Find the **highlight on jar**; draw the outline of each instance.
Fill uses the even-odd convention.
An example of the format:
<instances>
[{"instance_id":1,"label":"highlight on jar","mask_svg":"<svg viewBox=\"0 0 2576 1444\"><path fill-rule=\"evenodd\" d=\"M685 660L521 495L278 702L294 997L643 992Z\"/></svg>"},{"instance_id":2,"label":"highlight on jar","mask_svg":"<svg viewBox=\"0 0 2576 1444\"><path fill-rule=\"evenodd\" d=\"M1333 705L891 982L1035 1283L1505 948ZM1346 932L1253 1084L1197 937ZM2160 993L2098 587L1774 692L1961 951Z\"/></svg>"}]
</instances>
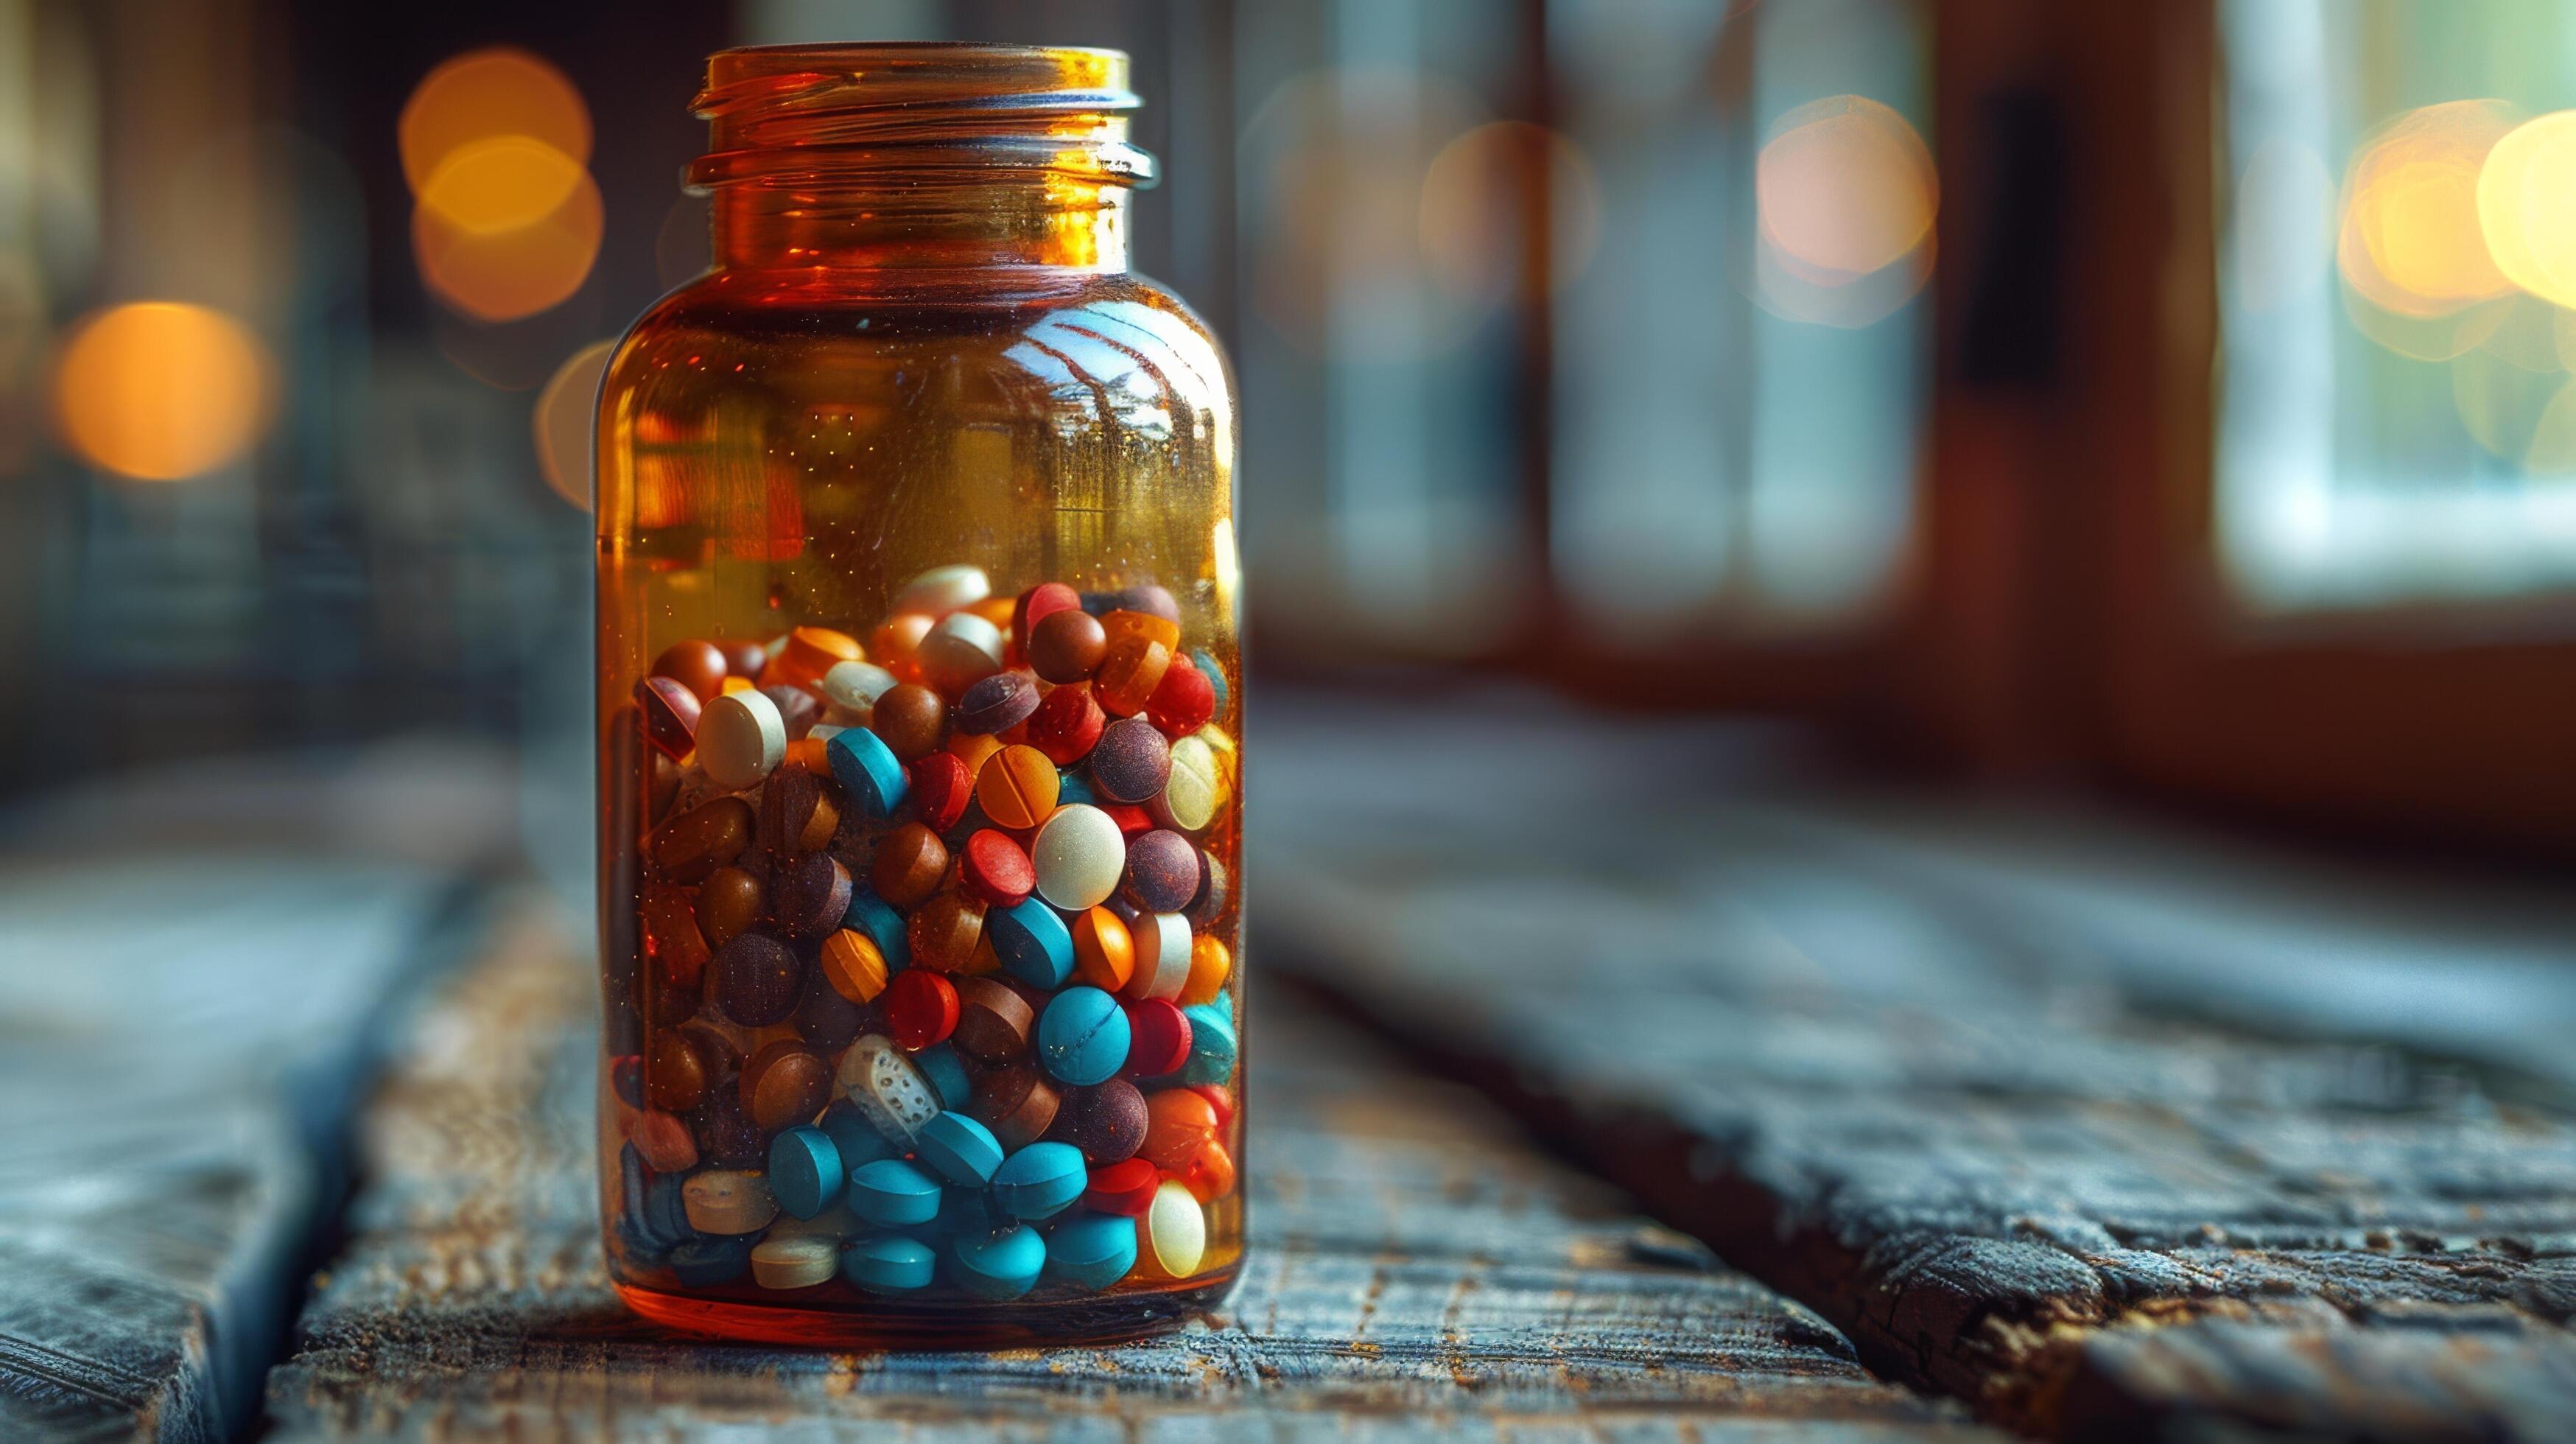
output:
<instances>
[{"instance_id":1,"label":"highlight on jar","mask_svg":"<svg viewBox=\"0 0 2576 1444\"><path fill-rule=\"evenodd\" d=\"M1173 1288L1213 1274L1240 1255L1238 1060L1237 760L1226 666L1183 636L1172 595L1150 582L1088 593L1052 579L997 597L979 567L953 564L914 577L866 634L804 625L773 639L695 638L668 645L610 725L633 733L643 792L631 887L606 902L635 916L640 1052L609 1059L612 1262L621 1282L716 1298L867 1305L895 1298L982 1304Z\"/></svg>"}]
</instances>

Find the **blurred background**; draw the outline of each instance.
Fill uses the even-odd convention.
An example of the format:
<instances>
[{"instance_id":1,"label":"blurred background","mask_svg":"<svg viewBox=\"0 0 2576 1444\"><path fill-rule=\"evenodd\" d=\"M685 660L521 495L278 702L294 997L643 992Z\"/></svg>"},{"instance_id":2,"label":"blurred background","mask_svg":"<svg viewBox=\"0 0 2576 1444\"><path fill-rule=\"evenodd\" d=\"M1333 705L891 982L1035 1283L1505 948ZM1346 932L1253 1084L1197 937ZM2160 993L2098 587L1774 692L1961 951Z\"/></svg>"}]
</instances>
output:
<instances>
[{"instance_id":1,"label":"blurred background","mask_svg":"<svg viewBox=\"0 0 2576 1444\"><path fill-rule=\"evenodd\" d=\"M585 415L604 347L645 304L707 264L706 207L677 184L704 131L686 110L706 52L726 45L841 38L1004 38L1128 48L1166 181L1140 203L1139 263L1193 300L1230 344L1245 397L1242 513L1258 668L1343 685L1380 664L1530 678L1603 706L1790 713L1868 758L1947 777L2107 789L2361 835L2559 852L2576 837L2576 774L2557 760L2576 697L2565 640L2576 559L2576 67L2576 20L2549 0L2235 0L2085 7L1935 0L834 0L345 6L290 0L0 0L0 653L19 703L0 712L0 789L19 798L74 778L219 755L311 751L418 733L488 740L545 779L580 777L588 628Z\"/></svg>"}]
</instances>

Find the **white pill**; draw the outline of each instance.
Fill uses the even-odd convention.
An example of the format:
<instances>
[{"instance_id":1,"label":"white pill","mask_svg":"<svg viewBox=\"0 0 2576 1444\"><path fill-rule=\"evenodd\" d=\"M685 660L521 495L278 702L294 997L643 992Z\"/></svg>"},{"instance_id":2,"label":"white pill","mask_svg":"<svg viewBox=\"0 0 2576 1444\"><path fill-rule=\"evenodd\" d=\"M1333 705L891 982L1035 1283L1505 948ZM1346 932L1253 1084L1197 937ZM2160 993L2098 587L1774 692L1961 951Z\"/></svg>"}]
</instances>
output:
<instances>
[{"instance_id":1,"label":"white pill","mask_svg":"<svg viewBox=\"0 0 2576 1444\"><path fill-rule=\"evenodd\" d=\"M1180 914L1139 915L1131 925L1134 953L1134 970L1130 988L1134 997L1176 999L1186 986L1191 968L1192 937L1188 919Z\"/></svg>"},{"instance_id":2,"label":"white pill","mask_svg":"<svg viewBox=\"0 0 2576 1444\"><path fill-rule=\"evenodd\" d=\"M1201 1204L1179 1180L1166 1180L1158 1189L1139 1230L1144 1254L1159 1271L1176 1279L1189 1277L1197 1271L1205 1253L1205 1215Z\"/></svg>"},{"instance_id":3,"label":"white pill","mask_svg":"<svg viewBox=\"0 0 2576 1444\"><path fill-rule=\"evenodd\" d=\"M959 564L932 568L915 577L898 590L888 610L893 613L916 612L942 616L985 599L991 595L991 583L981 567Z\"/></svg>"},{"instance_id":4,"label":"white pill","mask_svg":"<svg viewBox=\"0 0 2576 1444\"><path fill-rule=\"evenodd\" d=\"M884 692L898 684L898 679L888 669L863 661L840 661L826 671L817 686L827 704L827 720L839 726L864 725L867 715Z\"/></svg>"},{"instance_id":5,"label":"white pill","mask_svg":"<svg viewBox=\"0 0 2576 1444\"><path fill-rule=\"evenodd\" d=\"M931 681L943 691L954 692L1000 670L1005 656L1005 637L996 625L973 613L960 611L942 618L923 638L916 655Z\"/></svg>"},{"instance_id":6,"label":"white pill","mask_svg":"<svg viewBox=\"0 0 2576 1444\"><path fill-rule=\"evenodd\" d=\"M1117 887L1125 867L1125 839L1115 820L1099 808L1084 804L1063 806L1040 827L1031 848L1036 890L1049 904L1066 911L1079 911L1103 903Z\"/></svg>"},{"instance_id":7,"label":"white pill","mask_svg":"<svg viewBox=\"0 0 2576 1444\"><path fill-rule=\"evenodd\" d=\"M754 1246L749 1257L754 1280L760 1287L777 1290L811 1287L830 1281L838 1271L840 1240L826 1236L802 1235L778 1236L773 1234Z\"/></svg>"},{"instance_id":8,"label":"white pill","mask_svg":"<svg viewBox=\"0 0 2576 1444\"><path fill-rule=\"evenodd\" d=\"M860 1038L844 1053L836 1073L836 1082L867 1121L890 1139L908 1144L918 1129L944 1110L942 1102L918 1068L885 1035L871 1034Z\"/></svg>"},{"instance_id":9,"label":"white pill","mask_svg":"<svg viewBox=\"0 0 2576 1444\"><path fill-rule=\"evenodd\" d=\"M738 791L759 784L784 761L787 742L785 723L774 702L760 692L748 690L721 696L704 706L695 740L698 761L719 786Z\"/></svg>"},{"instance_id":10,"label":"white pill","mask_svg":"<svg viewBox=\"0 0 2576 1444\"><path fill-rule=\"evenodd\" d=\"M759 1231L778 1215L778 1206L762 1174L748 1171L714 1170L691 1176L683 1186L683 1206L691 1227L705 1234L737 1235Z\"/></svg>"}]
</instances>

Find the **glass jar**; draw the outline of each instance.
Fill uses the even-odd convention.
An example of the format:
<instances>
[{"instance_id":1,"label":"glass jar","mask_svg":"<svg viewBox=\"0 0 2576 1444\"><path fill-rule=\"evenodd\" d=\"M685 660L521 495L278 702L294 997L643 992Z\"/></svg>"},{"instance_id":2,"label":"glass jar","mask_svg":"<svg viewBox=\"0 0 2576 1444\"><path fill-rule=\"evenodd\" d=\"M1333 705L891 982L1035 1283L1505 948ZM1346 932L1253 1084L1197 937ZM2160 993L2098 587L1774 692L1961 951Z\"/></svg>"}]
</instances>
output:
<instances>
[{"instance_id":1,"label":"glass jar","mask_svg":"<svg viewBox=\"0 0 2576 1444\"><path fill-rule=\"evenodd\" d=\"M1128 271L1126 211L1152 160L1127 142L1127 58L1113 51L973 45L774 46L717 53L697 105L713 135L690 180L713 194L716 265L638 320L614 354L599 397L596 483L603 975L602 1202L610 1276L633 1309L662 1323L741 1337L857 1346L1071 1342L1149 1333L1218 1300L1241 1267L1239 641L1232 507L1233 393L1219 345L1175 296Z\"/></svg>"}]
</instances>

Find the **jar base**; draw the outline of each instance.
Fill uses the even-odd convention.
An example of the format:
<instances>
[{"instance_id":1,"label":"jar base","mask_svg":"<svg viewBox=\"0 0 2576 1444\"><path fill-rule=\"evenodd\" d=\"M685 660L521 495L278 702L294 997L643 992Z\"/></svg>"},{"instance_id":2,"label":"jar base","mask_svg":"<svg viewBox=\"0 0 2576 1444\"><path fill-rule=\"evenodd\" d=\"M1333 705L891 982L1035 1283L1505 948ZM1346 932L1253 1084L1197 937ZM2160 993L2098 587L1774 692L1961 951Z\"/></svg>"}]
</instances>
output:
<instances>
[{"instance_id":1,"label":"jar base","mask_svg":"<svg viewBox=\"0 0 2576 1444\"><path fill-rule=\"evenodd\" d=\"M960 1308L874 1300L862 1310L843 1306L801 1306L791 1302L753 1304L665 1292L622 1282L612 1284L629 1309L651 1322L679 1330L742 1341L815 1347L879 1350L945 1350L1108 1345L1146 1338L1173 1331L1220 1305L1239 1277L1240 1260L1202 1277L1156 1289L1133 1289L1092 1297Z\"/></svg>"}]
</instances>

